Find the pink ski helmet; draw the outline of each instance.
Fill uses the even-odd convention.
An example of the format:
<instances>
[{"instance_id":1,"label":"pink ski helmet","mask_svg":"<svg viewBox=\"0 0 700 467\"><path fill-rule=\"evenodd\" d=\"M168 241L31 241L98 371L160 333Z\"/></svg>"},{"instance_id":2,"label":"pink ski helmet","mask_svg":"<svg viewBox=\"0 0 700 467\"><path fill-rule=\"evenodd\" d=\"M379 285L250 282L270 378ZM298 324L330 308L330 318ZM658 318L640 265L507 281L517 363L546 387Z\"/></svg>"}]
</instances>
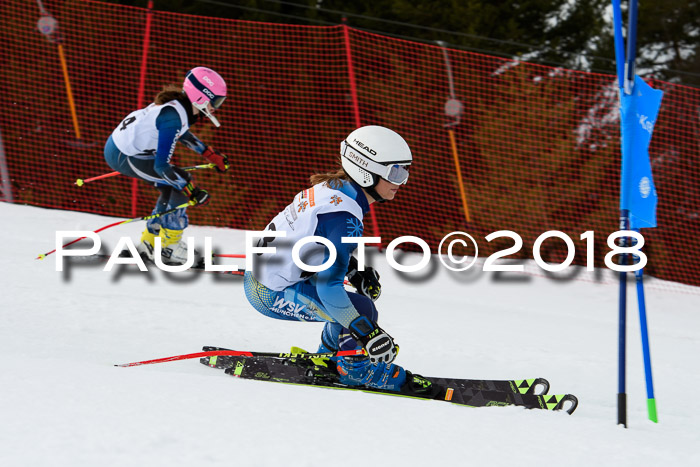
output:
<instances>
[{"instance_id":1,"label":"pink ski helmet","mask_svg":"<svg viewBox=\"0 0 700 467\"><path fill-rule=\"evenodd\" d=\"M226 97L227 90L226 83L220 75L211 69L204 67L196 67L188 72L184 81L183 90L192 104L196 108L210 119L216 127L220 126L218 120L211 114L207 108L209 102L214 109L219 109Z\"/></svg>"}]
</instances>

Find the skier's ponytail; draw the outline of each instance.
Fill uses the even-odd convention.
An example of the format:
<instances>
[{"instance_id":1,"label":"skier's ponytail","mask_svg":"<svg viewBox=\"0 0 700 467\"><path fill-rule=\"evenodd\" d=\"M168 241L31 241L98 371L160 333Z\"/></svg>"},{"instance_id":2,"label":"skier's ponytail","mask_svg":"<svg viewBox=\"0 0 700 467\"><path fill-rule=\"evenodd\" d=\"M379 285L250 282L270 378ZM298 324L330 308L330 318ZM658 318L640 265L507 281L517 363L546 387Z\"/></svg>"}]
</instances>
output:
<instances>
[{"instance_id":1,"label":"skier's ponytail","mask_svg":"<svg viewBox=\"0 0 700 467\"><path fill-rule=\"evenodd\" d=\"M342 168L339 168L337 171L333 172L315 174L310 177L310 182L312 186L321 183L326 183L329 187L333 189L337 189L341 187L343 180L350 181L350 179Z\"/></svg>"},{"instance_id":2,"label":"skier's ponytail","mask_svg":"<svg viewBox=\"0 0 700 467\"><path fill-rule=\"evenodd\" d=\"M173 84L171 84L163 87L163 88L156 96L154 100L155 104L162 105L166 103L171 101L180 99L183 95L183 91L181 86Z\"/></svg>"}]
</instances>

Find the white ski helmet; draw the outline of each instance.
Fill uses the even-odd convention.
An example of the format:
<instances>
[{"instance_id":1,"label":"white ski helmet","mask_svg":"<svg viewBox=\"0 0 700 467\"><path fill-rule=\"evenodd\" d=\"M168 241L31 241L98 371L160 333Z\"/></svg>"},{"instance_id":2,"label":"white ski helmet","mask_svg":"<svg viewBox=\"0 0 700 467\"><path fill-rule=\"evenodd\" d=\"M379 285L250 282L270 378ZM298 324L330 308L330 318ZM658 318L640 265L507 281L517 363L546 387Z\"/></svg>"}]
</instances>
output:
<instances>
[{"instance_id":1,"label":"white ski helmet","mask_svg":"<svg viewBox=\"0 0 700 467\"><path fill-rule=\"evenodd\" d=\"M412 162L412 154L406 141L397 132L381 126L363 126L350 133L346 139L342 141L340 150L342 167L347 175L360 186L367 189L374 198L381 201L374 189L382 178L396 185L406 184L409 174L408 167Z\"/></svg>"}]
</instances>

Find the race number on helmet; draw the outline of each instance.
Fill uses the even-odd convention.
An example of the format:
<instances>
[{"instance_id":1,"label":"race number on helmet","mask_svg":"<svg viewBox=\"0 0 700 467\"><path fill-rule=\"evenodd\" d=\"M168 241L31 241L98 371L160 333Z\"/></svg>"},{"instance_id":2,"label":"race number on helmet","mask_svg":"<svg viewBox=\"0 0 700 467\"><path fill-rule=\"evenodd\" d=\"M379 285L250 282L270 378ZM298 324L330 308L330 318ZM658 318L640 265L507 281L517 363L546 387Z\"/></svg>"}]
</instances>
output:
<instances>
[{"instance_id":1,"label":"race number on helmet","mask_svg":"<svg viewBox=\"0 0 700 467\"><path fill-rule=\"evenodd\" d=\"M196 108L210 119L216 127L220 126L219 122L209 111L208 104L211 104L212 108L216 109L220 108L226 97L227 90L226 83L220 75L211 69L204 67L196 67L188 72L183 83L183 90L194 107Z\"/></svg>"}]
</instances>

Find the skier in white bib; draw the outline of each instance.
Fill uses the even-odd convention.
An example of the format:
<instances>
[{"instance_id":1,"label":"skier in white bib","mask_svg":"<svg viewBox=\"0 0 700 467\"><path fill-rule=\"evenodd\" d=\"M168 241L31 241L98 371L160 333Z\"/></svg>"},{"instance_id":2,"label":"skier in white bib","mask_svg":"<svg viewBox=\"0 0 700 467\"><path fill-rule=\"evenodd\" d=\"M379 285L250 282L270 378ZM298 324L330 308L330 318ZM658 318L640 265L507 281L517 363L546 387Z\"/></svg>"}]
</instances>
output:
<instances>
[{"instance_id":1,"label":"skier in white bib","mask_svg":"<svg viewBox=\"0 0 700 467\"><path fill-rule=\"evenodd\" d=\"M188 72L182 87L175 85L165 86L148 107L133 112L126 116L109 137L104 148L105 160L111 168L127 176L144 180L156 187L160 194L152 214L161 213L183 204L190 200L202 206L211 200L208 191L195 186L193 175L170 163L178 141L204 157L216 166L217 171L224 172L228 169L228 158L199 139L188 130L203 114L217 127L221 126L212 113L221 106L226 97L226 83L220 75L209 68L197 67ZM162 244L162 259L165 264L184 264L187 259L187 245L181 240L184 229L189 225L185 208L168 214L149 220L137 248L140 254L152 260L155 236L160 236Z\"/></svg>"},{"instance_id":2,"label":"skier in white bib","mask_svg":"<svg viewBox=\"0 0 700 467\"><path fill-rule=\"evenodd\" d=\"M341 143L341 167L337 172L313 175L310 180L313 186L297 194L292 202L268 224L266 231L285 231L285 237L263 237L257 246L276 246L276 254L260 254L252 270L245 273L244 286L247 299L261 314L278 319L302 321L325 321L319 353L364 348L366 357L333 357L342 384L398 391L404 385L417 383L428 390L429 383L392 362L399 351L391 336L377 325L378 313L374 303L381 291L378 274L370 266L359 272L357 261L352 255L358 244L343 242L342 237L361 237L363 232L363 218L372 203L392 200L408 179L412 156L409 146L399 134L382 126L364 126L353 131ZM309 236L325 237L333 244L338 255L330 268L316 273L301 270L293 261L292 247L298 240ZM329 260L331 250L318 243L309 243L300 249L300 257L307 265L318 266ZM343 286L346 275L358 293L347 292Z\"/></svg>"}]
</instances>

